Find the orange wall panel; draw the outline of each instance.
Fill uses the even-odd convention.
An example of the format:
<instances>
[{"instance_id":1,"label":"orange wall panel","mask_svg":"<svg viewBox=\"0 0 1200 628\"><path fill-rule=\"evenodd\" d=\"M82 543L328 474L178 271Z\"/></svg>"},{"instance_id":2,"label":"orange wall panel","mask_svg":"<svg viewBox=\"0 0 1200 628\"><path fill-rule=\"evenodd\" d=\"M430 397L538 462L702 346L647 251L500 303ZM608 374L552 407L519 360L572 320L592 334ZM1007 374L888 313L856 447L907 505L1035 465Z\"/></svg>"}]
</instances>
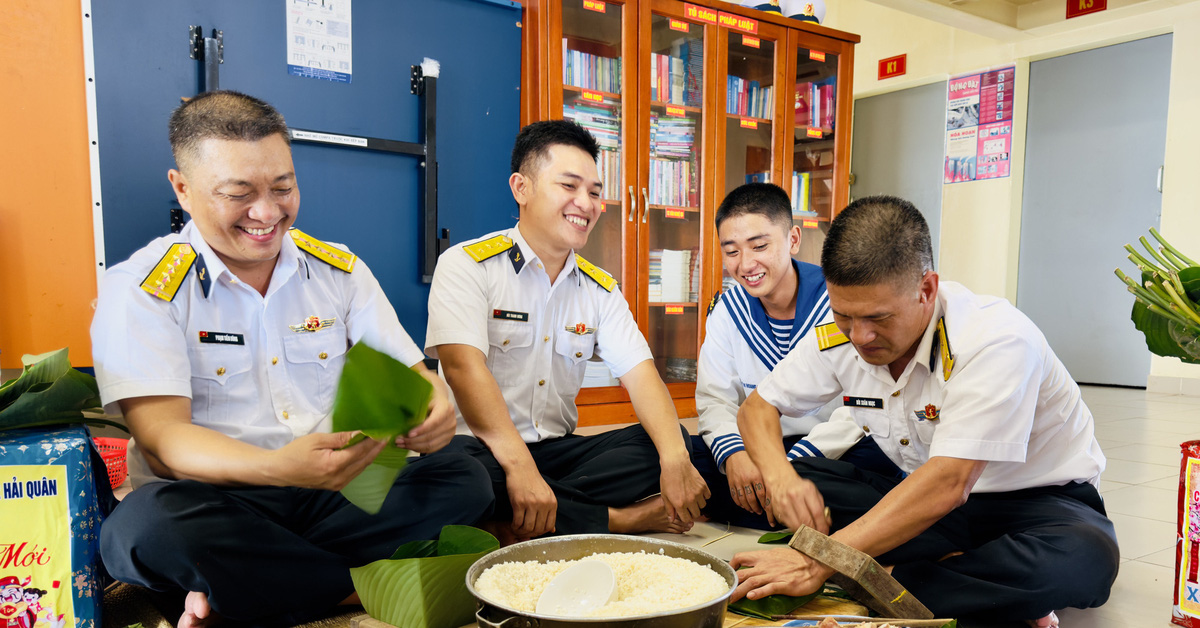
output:
<instances>
[{"instance_id":1,"label":"orange wall panel","mask_svg":"<svg viewBox=\"0 0 1200 628\"><path fill-rule=\"evenodd\" d=\"M89 331L96 291L95 258L92 218L81 13L80 3L69 0L5 0L0 9L0 101L0 368L18 368L23 353L40 353L68 346L75 366L92 365Z\"/></svg>"}]
</instances>

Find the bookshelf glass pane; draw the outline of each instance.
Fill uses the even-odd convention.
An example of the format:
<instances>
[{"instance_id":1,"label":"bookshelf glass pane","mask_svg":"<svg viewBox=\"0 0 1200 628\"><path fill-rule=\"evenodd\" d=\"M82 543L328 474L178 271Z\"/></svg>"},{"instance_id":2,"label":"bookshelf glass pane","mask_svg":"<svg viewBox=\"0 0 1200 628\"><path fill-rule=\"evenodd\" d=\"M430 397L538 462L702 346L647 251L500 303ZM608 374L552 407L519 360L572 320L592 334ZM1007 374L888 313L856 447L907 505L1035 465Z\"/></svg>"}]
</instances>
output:
<instances>
[{"instance_id":1,"label":"bookshelf glass pane","mask_svg":"<svg viewBox=\"0 0 1200 628\"><path fill-rule=\"evenodd\" d=\"M832 216L833 206L834 132L836 127L837 55L800 47L797 53L797 69L794 88L795 118L793 168L791 187L793 203L793 214L798 223L806 218L810 220L820 217L827 220Z\"/></svg>"},{"instance_id":2,"label":"bookshelf glass pane","mask_svg":"<svg viewBox=\"0 0 1200 628\"><path fill-rule=\"evenodd\" d=\"M623 212L629 210L628 199L623 186L623 148L621 140L622 94L622 13L626 8L620 4L587 0L564 0L562 4L563 118L578 122L596 137L601 148L597 163L603 186L604 211L589 237L588 244L578 253L619 279L623 275Z\"/></svg>"},{"instance_id":3,"label":"bookshelf glass pane","mask_svg":"<svg viewBox=\"0 0 1200 628\"><path fill-rule=\"evenodd\" d=\"M749 35L733 32L729 36L728 75L726 79L725 126L726 147L725 164L725 194L747 182L770 182L770 172L775 159L772 153L772 127L774 111L775 42Z\"/></svg>"},{"instance_id":4,"label":"bookshelf glass pane","mask_svg":"<svg viewBox=\"0 0 1200 628\"><path fill-rule=\"evenodd\" d=\"M646 206L640 227L646 231L649 242L648 267L649 342L661 374L666 382L695 382L697 352L701 266L700 251L701 215L700 210L703 100L704 96L704 27L681 20L654 14L651 18L650 59L646 61L650 73L649 140L649 168L644 192Z\"/></svg>"}]
</instances>

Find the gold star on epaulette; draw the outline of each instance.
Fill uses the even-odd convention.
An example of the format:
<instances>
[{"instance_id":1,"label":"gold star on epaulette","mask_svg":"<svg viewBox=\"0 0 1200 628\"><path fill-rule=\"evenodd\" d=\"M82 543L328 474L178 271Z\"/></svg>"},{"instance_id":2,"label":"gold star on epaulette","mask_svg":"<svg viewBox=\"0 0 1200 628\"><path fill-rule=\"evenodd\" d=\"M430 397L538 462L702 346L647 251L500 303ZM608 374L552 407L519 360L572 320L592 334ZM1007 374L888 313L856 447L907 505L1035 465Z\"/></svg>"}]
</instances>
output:
<instances>
[{"instance_id":1,"label":"gold star on epaulette","mask_svg":"<svg viewBox=\"0 0 1200 628\"><path fill-rule=\"evenodd\" d=\"M617 281L605 271L597 267L589 262L580 255L576 254L575 258L577 265L581 271L594 280L603 288L608 292L612 292L617 286Z\"/></svg>"},{"instance_id":2,"label":"gold star on epaulette","mask_svg":"<svg viewBox=\"0 0 1200 628\"><path fill-rule=\"evenodd\" d=\"M141 284L141 288L148 293L166 301L173 301L187 274L196 260L197 254L190 244L184 243L178 243L171 246Z\"/></svg>"},{"instance_id":3,"label":"gold star on epaulette","mask_svg":"<svg viewBox=\"0 0 1200 628\"><path fill-rule=\"evenodd\" d=\"M296 245L303 250L320 260L345 272L351 273L357 260L357 256L344 250L339 249L308 235L297 229L290 229L289 234Z\"/></svg>"},{"instance_id":4,"label":"gold star on epaulette","mask_svg":"<svg viewBox=\"0 0 1200 628\"><path fill-rule=\"evenodd\" d=\"M463 248L474 261L481 262L510 249L514 245L514 241L506 235L498 235L488 239L463 246Z\"/></svg>"}]
</instances>

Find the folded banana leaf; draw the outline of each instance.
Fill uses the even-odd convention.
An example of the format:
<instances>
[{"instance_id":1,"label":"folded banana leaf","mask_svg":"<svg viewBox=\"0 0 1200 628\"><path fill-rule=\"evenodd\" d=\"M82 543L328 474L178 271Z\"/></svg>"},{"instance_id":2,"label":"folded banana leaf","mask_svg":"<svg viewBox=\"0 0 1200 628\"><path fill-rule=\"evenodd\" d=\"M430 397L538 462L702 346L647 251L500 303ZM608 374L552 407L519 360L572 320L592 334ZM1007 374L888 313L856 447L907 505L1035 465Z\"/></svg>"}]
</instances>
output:
<instances>
[{"instance_id":1,"label":"folded banana leaf","mask_svg":"<svg viewBox=\"0 0 1200 628\"><path fill-rule=\"evenodd\" d=\"M128 431L125 427L116 422L83 415L84 411L99 411L101 403L95 378L71 367L67 347L59 350L37 355L22 355L23 371L18 377L0 385L0 430L25 428L67 423L86 423L110 425Z\"/></svg>"},{"instance_id":2,"label":"folded banana leaf","mask_svg":"<svg viewBox=\"0 0 1200 628\"><path fill-rule=\"evenodd\" d=\"M790 596L777 594L754 600L744 598L728 605L728 610L741 615L770 620L773 616L789 614L818 596L820 592L804 596ZM757 541L761 544L774 544L787 543L793 535L793 531L785 531L765 533Z\"/></svg>"},{"instance_id":3,"label":"folded banana leaf","mask_svg":"<svg viewBox=\"0 0 1200 628\"><path fill-rule=\"evenodd\" d=\"M348 351L333 405L332 431L361 431L347 446L351 446L367 437L385 441L389 444L368 467L341 490L342 494L349 501L370 514L378 513L390 489L406 463L408 451L394 445L396 437L406 433L424 421L433 395L432 385L420 374L391 357L360 342Z\"/></svg>"},{"instance_id":4,"label":"folded banana leaf","mask_svg":"<svg viewBox=\"0 0 1200 628\"><path fill-rule=\"evenodd\" d=\"M465 584L466 572L477 559L499 548L499 543L490 533L471 527L451 525L443 528L437 541L414 541L401 546L392 557L350 570L354 585L368 614L390 625L411 628L455 628L473 622L476 604Z\"/></svg>"}]
</instances>

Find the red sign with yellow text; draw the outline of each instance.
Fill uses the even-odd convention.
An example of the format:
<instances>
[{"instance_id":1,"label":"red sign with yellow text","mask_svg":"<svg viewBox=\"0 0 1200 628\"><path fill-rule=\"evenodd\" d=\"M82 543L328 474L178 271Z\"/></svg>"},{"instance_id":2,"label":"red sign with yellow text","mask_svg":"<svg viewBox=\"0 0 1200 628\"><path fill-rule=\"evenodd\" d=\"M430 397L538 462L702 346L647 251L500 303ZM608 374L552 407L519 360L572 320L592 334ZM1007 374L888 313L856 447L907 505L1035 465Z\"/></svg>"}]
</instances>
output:
<instances>
[{"instance_id":1,"label":"red sign with yellow text","mask_svg":"<svg viewBox=\"0 0 1200 628\"><path fill-rule=\"evenodd\" d=\"M688 32L690 29L690 23L681 20L671 19L669 21L669 28L676 31L684 32Z\"/></svg>"},{"instance_id":2,"label":"red sign with yellow text","mask_svg":"<svg viewBox=\"0 0 1200 628\"><path fill-rule=\"evenodd\" d=\"M685 3L684 8L685 17L689 19L714 25L718 23L718 11L709 8Z\"/></svg>"},{"instance_id":3,"label":"red sign with yellow text","mask_svg":"<svg viewBox=\"0 0 1200 628\"><path fill-rule=\"evenodd\" d=\"M758 129L758 124L757 120L747 119L740 119L740 125L742 128L753 129Z\"/></svg>"},{"instance_id":4,"label":"red sign with yellow text","mask_svg":"<svg viewBox=\"0 0 1200 628\"><path fill-rule=\"evenodd\" d=\"M686 115L686 110L681 106L667 105L665 109L667 115L679 117L682 117Z\"/></svg>"},{"instance_id":5,"label":"red sign with yellow text","mask_svg":"<svg viewBox=\"0 0 1200 628\"><path fill-rule=\"evenodd\" d=\"M826 59L826 53L821 51L811 50L809 52L809 59L815 61L824 62Z\"/></svg>"},{"instance_id":6,"label":"red sign with yellow text","mask_svg":"<svg viewBox=\"0 0 1200 628\"><path fill-rule=\"evenodd\" d=\"M1066 5L1066 18L1068 19L1102 11L1107 10L1107 0L1067 0Z\"/></svg>"},{"instance_id":7,"label":"red sign with yellow text","mask_svg":"<svg viewBox=\"0 0 1200 628\"><path fill-rule=\"evenodd\" d=\"M588 90L583 90L582 93L581 98L586 101L596 102L598 103L603 102L604 99L601 93Z\"/></svg>"},{"instance_id":8,"label":"red sign with yellow text","mask_svg":"<svg viewBox=\"0 0 1200 628\"><path fill-rule=\"evenodd\" d=\"M685 219L685 211L681 210L675 210L669 209L665 211L665 217L673 219Z\"/></svg>"},{"instance_id":9,"label":"red sign with yellow text","mask_svg":"<svg viewBox=\"0 0 1200 628\"><path fill-rule=\"evenodd\" d=\"M718 15L718 24L725 27L753 34L757 34L758 21L753 19L721 11Z\"/></svg>"},{"instance_id":10,"label":"red sign with yellow text","mask_svg":"<svg viewBox=\"0 0 1200 628\"><path fill-rule=\"evenodd\" d=\"M816 220L804 219L801 224L802 228L809 229L816 229L819 225L819 221Z\"/></svg>"},{"instance_id":11,"label":"red sign with yellow text","mask_svg":"<svg viewBox=\"0 0 1200 628\"><path fill-rule=\"evenodd\" d=\"M743 35L742 40L743 45L757 49L760 48L761 42L759 38L748 35Z\"/></svg>"},{"instance_id":12,"label":"red sign with yellow text","mask_svg":"<svg viewBox=\"0 0 1200 628\"><path fill-rule=\"evenodd\" d=\"M806 133L807 137L811 138L820 139L824 137L823 129L812 127L808 127Z\"/></svg>"},{"instance_id":13,"label":"red sign with yellow text","mask_svg":"<svg viewBox=\"0 0 1200 628\"><path fill-rule=\"evenodd\" d=\"M881 80L906 74L906 54L896 56L887 58L879 61L878 70L878 80Z\"/></svg>"},{"instance_id":14,"label":"red sign with yellow text","mask_svg":"<svg viewBox=\"0 0 1200 628\"><path fill-rule=\"evenodd\" d=\"M664 308L666 314L671 315L676 315L683 314L684 310L683 306L667 306Z\"/></svg>"},{"instance_id":15,"label":"red sign with yellow text","mask_svg":"<svg viewBox=\"0 0 1200 628\"><path fill-rule=\"evenodd\" d=\"M583 0L583 8L585 9L602 13L606 13L606 3L601 0Z\"/></svg>"}]
</instances>

